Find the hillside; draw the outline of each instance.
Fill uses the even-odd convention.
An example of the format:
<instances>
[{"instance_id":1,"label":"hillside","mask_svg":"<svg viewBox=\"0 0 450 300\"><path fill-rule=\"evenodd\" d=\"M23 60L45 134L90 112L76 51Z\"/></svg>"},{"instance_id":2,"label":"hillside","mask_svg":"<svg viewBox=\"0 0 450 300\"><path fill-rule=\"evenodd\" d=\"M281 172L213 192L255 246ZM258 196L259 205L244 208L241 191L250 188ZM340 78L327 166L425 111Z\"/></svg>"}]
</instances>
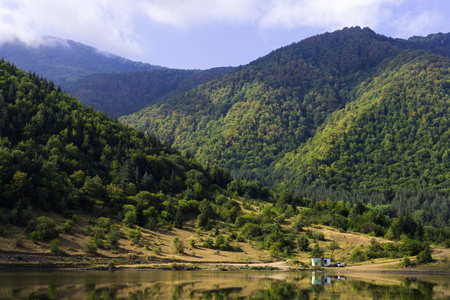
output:
<instances>
[{"instance_id":1,"label":"hillside","mask_svg":"<svg viewBox=\"0 0 450 300\"><path fill-rule=\"evenodd\" d=\"M347 105L345 109L334 112L321 130L309 141L297 149L296 153L285 157L278 163L277 167L297 171L292 179L294 185L309 183L319 180L326 182L334 189L360 190L365 191L406 188L410 189L427 188L448 194L450 186L450 173L448 157L450 126L447 116L450 103L450 60L431 54L420 52L409 52L389 61L389 66L381 68L377 76L361 84L361 88L356 90L357 99Z\"/></svg>"},{"instance_id":2,"label":"hillside","mask_svg":"<svg viewBox=\"0 0 450 300\"><path fill-rule=\"evenodd\" d=\"M74 96L86 106L92 106L97 110L103 112L112 117L125 115L133 113L143 108L176 94L184 92L198 85L209 81L217 77L230 70L232 68L217 68L203 71L197 70L188 70L162 69L150 71L140 71L120 73L96 73L76 80L65 85L66 92Z\"/></svg>"},{"instance_id":3,"label":"hillside","mask_svg":"<svg viewBox=\"0 0 450 300\"><path fill-rule=\"evenodd\" d=\"M441 161L448 146L441 137L449 128L444 112L448 104L448 58L440 55L448 55L448 35L431 35L425 38L414 37L409 40L392 39L379 35L367 28L361 29L357 27L319 35L285 47L212 81L121 119L125 123L169 142L182 151L189 151L204 164L215 164L228 168L236 178L256 179L269 186L276 185L293 190L297 188L304 190L312 186L324 186L333 190L354 191L365 194L382 193L384 202L392 201L393 196L386 195L400 189L416 189L421 188L448 193L450 168ZM358 128L365 125L368 117L375 118L365 134ZM379 148L385 139L392 143L384 152ZM331 147L326 139L333 139L333 143L344 143L341 150L336 146ZM400 157L406 149L410 150L408 158ZM395 136L400 137L402 145L395 143ZM411 138L406 141L404 133L412 133ZM356 135L357 139L347 139L349 134ZM346 127L355 131L342 133ZM362 123L356 127L352 120Z\"/></svg>"},{"instance_id":4,"label":"hillside","mask_svg":"<svg viewBox=\"0 0 450 300\"><path fill-rule=\"evenodd\" d=\"M94 48L74 41L61 39L50 37L45 37L45 43L37 47L28 46L22 43L6 43L0 46L0 57L12 63L25 71L30 71L53 81L56 85L60 85L64 88L68 83L91 74L104 72L106 73L125 72L161 69L161 67L139 62L135 62L109 53L103 53Z\"/></svg>"},{"instance_id":5,"label":"hillside","mask_svg":"<svg viewBox=\"0 0 450 300\"><path fill-rule=\"evenodd\" d=\"M0 209L1 223L26 226L35 211L51 211L71 216L74 210L82 210L101 216L110 214L130 217L129 223L179 226L185 221L183 213L198 212L199 200L210 197L227 186L230 177L226 171L212 167L204 167L191 158L183 156L176 150L152 137L144 138L143 134L112 120L90 108L83 107L80 102L55 88L52 83L19 70L7 62L2 61L0 68ZM190 201L179 203L186 196Z\"/></svg>"}]
</instances>

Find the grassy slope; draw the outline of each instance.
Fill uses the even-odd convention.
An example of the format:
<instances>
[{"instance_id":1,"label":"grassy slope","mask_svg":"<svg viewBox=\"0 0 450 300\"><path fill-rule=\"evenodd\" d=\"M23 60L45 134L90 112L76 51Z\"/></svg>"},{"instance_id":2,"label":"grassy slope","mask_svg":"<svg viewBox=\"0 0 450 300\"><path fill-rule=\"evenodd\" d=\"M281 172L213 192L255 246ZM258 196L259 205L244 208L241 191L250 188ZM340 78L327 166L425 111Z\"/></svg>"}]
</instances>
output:
<instances>
[{"instance_id":1,"label":"grassy slope","mask_svg":"<svg viewBox=\"0 0 450 300\"><path fill-rule=\"evenodd\" d=\"M310 252L294 252L293 257L284 262L272 257L267 250L258 250L256 244L248 240L239 243L243 251L239 252L219 251L202 247L203 240L209 237L215 240L214 231L197 233L195 220L189 221L183 229L159 230L152 231L141 227L142 237L140 245L132 245L126 236L127 227L120 225L122 234L119 251L103 250L99 249L97 255L89 256L84 253L84 246L90 238L83 232L92 216L82 215L77 216L78 220L73 234L59 234L61 255L56 255L50 252L50 243L41 242L35 243L26 238L25 231L19 227L9 226L0 228L0 267L30 266L35 267L104 267L113 259L115 266L124 267L167 267L174 263L184 266L194 265L208 267L204 265L225 265L234 264L238 268L247 265L263 267L272 267L284 270L292 268L304 268L303 264L310 266ZM311 227L304 227L304 230L319 231L325 234L325 241L318 241L320 247L325 248L325 256L330 258L331 252L326 247L335 239L341 247L333 253L334 261L346 262L348 271L398 271L403 272L412 270L400 267L399 263L402 259L392 259L384 258L353 264L349 261L351 253L356 246L368 245L373 237L358 233L343 233L334 228L316 225ZM450 266L447 262L450 258L450 250L439 247L432 247L434 262L416 267L413 271L421 271L450 272ZM173 240L176 236L180 237L186 247L184 254L175 254L173 250ZM65 223L61 216L54 214L45 214L58 222L61 227ZM191 247L189 242L193 238L196 242L196 248ZM151 250L161 246L161 253L157 254ZM289 218L283 226L290 226L293 220ZM230 235L224 228L219 231L225 236ZM375 239L381 243L385 243L390 241L380 238ZM149 250L144 247L146 240L149 244ZM314 241L310 239L310 249L314 245Z\"/></svg>"}]
</instances>

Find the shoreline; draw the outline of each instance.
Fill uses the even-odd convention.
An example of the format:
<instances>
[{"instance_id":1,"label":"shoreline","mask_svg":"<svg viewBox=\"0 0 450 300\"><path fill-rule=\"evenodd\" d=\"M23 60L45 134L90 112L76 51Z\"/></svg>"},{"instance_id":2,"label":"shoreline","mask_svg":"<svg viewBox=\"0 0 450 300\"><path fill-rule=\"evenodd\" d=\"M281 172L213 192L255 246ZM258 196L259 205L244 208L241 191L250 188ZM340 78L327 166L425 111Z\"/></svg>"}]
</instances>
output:
<instances>
[{"instance_id":1,"label":"shoreline","mask_svg":"<svg viewBox=\"0 0 450 300\"><path fill-rule=\"evenodd\" d=\"M0 272L43 271L115 271L138 270L186 271L263 271L286 272L293 272L344 273L363 273L407 275L450 275L450 271L406 269L402 270L396 269L385 269L385 268L366 270L361 270L359 265L357 269L353 266L342 268L327 268L313 269L299 268L289 265L284 261L266 263L262 262L251 262L247 263L237 262L231 262L209 261L205 262L173 261L167 260L163 262L151 262L140 264L114 263L110 264L106 263L83 263L76 265L66 264L62 262L40 263L13 262L9 263L0 262ZM371 265L373 268L377 265Z\"/></svg>"}]
</instances>

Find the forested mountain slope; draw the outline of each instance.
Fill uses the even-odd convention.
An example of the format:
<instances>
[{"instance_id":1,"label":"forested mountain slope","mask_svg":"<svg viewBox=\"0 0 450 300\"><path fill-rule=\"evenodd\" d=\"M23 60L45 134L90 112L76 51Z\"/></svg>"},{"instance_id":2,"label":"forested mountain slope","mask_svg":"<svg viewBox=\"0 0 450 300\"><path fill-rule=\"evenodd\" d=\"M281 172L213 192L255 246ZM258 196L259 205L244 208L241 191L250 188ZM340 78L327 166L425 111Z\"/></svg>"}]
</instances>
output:
<instances>
[{"instance_id":1,"label":"forested mountain slope","mask_svg":"<svg viewBox=\"0 0 450 300\"><path fill-rule=\"evenodd\" d=\"M339 189L367 192L381 192L393 188L429 188L447 192L449 182L445 177L450 169L440 162L448 145L439 137L449 129L444 112L448 106L448 59L419 49L435 50L440 54L446 54L446 35L435 35L424 38L413 38L409 41L389 38L379 35L367 28L347 28L336 32L315 36L275 51L264 57L214 80L122 119L126 123L169 142L179 149L191 152L202 162L227 167L236 177L257 178L267 184L275 183L293 189L300 184L310 186L315 183ZM352 128L358 140L349 142L341 137L346 127ZM373 128L363 135L362 127L368 115L374 115ZM335 143L345 143L342 149L322 140L331 136ZM349 127L352 123L346 119L361 120L361 125ZM379 148L384 140L391 142L384 151ZM410 140L404 140L406 132L412 134ZM406 168L404 159L415 166ZM398 156L407 150L411 151L403 157ZM429 124L439 124L434 131ZM327 168L335 170L326 176ZM436 36L444 42L436 43ZM348 152L345 147L351 147L353 152ZM402 136L401 140L395 141L396 136ZM359 163L347 168L358 159ZM367 172L367 176L362 176L361 171Z\"/></svg>"},{"instance_id":2,"label":"forested mountain slope","mask_svg":"<svg viewBox=\"0 0 450 300\"><path fill-rule=\"evenodd\" d=\"M92 105L95 109L105 113L111 117L125 115L133 113L141 109L171 96L188 90L198 85L209 81L217 77L230 70L232 68L216 68L203 71L199 70L189 70L163 69L148 71L140 71L120 73L97 73L81 78L69 83L65 86L65 90L70 94L74 96L86 106Z\"/></svg>"},{"instance_id":3,"label":"forested mountain slope","mask_svg":"<svg viewBox=\"0 0 450 300\"><path fill-rule=\"evenodd\" d=\"M389 256L396 257L416 255L418 263L426 263L432 260L429 242L450 246L448 199L432 193L419 193L415 195L397 193L392 204L366 205L359 201L354 203L327 199L311 199L295 195L286 190L281 193L270 192L255 181L231 180L228 172L212 166L204 167L189 155L181 155L175 148L108 118L104 114L83 106L74 98L55 88L52 82L24 72L5 61L0 61L0 228L1 250L19 253L34 251L48 251L66 257L73 254L74 261L87 261L88 256L116 257L128 265L139 261L158 260L164 257L172 262L180 257L184 260L204 261L210 259L212 252L220 262L232 252L243 252L241 257L249 260L262 259L260 253L278 259L321 254L318 241L324 246L334 242L326 240L321 226L309 227L315 224L329 225L343 232L349 230L396 240L402 239L402 244L388 243L386 247L373 240L364 252L358 246L350 255L351 244L346 243L346 258L358 261ZM439 80L445 72L446 64L436 62L435 69L425 68L419 69ZM414 205L423 203L421 210L407 211L398 205L405 198ZM390 74L381 73L379 79L389 83ZM191 254L186 255L184 243L189 239ZM379 80L360 84L361 89L368 88ZM169 230L185 226L188 221L189 231ZM274 203L255 201L249 197L268 200ZM425 115L417 110L425 121L430 122ZM438 107L435 114L443 112ZM415 59L422 59L419 52ZM33 242L25 241L24 235ZM334 240L335 249L340 248ZM317 245L309 245L309 240Z\"/></svg>"},{"instance_id":4,"label":"forested mountain slope","mask_svg":"<svg viewBox=\"0 0 450 300\"><path fill-rule=\"evenodd\" d=\"M34 72L40 76L43 76L53 81L56 85L60 85L64 88L67 83L94 73L130 72L132 71L162 69L161 67L139 62L135 62L109 53L102 53L98 50L94 48L74 41L55 38L51 37L47 37L42 45L36 47L28 46L20 42L10 43L6 43L0 46L0 57L12 63L17 66L22 70Z\"/></svg>"},{"instance_id":5,"label":"forested mountain slope","mask_svg":"<svg viewBox=\"0 0 450 300\"><path fill-rule=\"evenodd\" d=\"M57 89L49 82L32 74L27 74L3 60L0 65L0 223L25 224L34 208L59 212L80 209L101 215L112 213L124 216L128 213L134 215L134 222L147 223L150 217L155 224L172 224L178 210L178 225L185 211L198 210L198 205L177 205L183 192L191 199L210 198L212 192L226 187L229 180L229 173L217 168L205 168L193 159L181 156L178 151L152 137L145 138L143 134L108 118L104 114L83 106L80 102ZM135 206L139 201L141 210L136 213ZM153 207L143 218L142 211Z\"/></svg>"},{"instance_id":6,"label":"forested mountain slope","mask_svg":"<svg viewBox=\"0 0 450 300\"><path fill-rule=\"evenodd\" d=\"M450 186L450 122L448 118L450 103L450 60L434 54L419 51L401 54L380 68L380 72L374 78L362 83L357 92L358 98L341 110L334 112L327 121L325 127L317 133L315 137L285 157L278 163L277 167L284 170L294 170L285 175L293 186L308 185L316 181L330 186L334 189L341 189L366 191L406 188L410 189L427 188L448 194Z\"/></svg>"}]
</instances>

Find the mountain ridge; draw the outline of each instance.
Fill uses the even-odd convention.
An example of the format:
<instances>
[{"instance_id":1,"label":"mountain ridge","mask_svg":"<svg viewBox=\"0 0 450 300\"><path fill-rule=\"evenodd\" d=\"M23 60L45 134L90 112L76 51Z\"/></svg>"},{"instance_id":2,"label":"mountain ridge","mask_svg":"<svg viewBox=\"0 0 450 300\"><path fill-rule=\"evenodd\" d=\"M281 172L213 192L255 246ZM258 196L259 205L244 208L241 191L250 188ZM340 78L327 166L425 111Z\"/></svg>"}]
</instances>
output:
<instances>
[{"instance_id":1,"label":"mountain ridge","mask_svg":"<svg viewBox=\"0 0 450 300\"><path fill-rule=\"evenodd\" d=\"M75 41L51 37L45 37L43 43L37 46L30 46L18 41L6 43L0 46L0 56L22 69L36 73L51 80L57 85L63 86L67 83L91 74L105 72L124 72L146 70L161 69L162 67L140 62L136 62L107 52L102 52L95 48Z\"/></svg>"},{"instance_id":2,"label":"mountain ridge","mask_svg":"<svg viewBox=\"0 0 450 300\"><path fill-rule=\"evenodd\" d=\"M438 48L438 53L445 53L446 46L435 42L435 35L430 36L430 41L415 38L410 41L384 37L367 28L355 27L315 36L274 51L219 78L129 116L123 117L122 121L150 134L154 134L183 151L190 151L203 163L220 165L231 170L233 175L239 178L257 179L269 184L275 181L292 189L295 185L284 176L286 169L280 167L280 159L293 153L307 141L323 129L323 124L335 111L344 110L346 106L361 97L361 86L370 81L384 69L407 63L415 55L421 55L426 61L432 50ZM340 187L351 191L351 184ZM307 169L294 171L307 174ZM431 85L435 84L432 80L424 78ZM383 192L383 186L374 189ZM443 88L442 93L447 94L447 90ZM440 39L449 35L439 35ZM408 187L402 183L399 187ZM448 188L439 188L444 192ZM423 187L431 188L431 184ZM448 59L440 56L442 60Z\"/></svg>"}]
</instances>

